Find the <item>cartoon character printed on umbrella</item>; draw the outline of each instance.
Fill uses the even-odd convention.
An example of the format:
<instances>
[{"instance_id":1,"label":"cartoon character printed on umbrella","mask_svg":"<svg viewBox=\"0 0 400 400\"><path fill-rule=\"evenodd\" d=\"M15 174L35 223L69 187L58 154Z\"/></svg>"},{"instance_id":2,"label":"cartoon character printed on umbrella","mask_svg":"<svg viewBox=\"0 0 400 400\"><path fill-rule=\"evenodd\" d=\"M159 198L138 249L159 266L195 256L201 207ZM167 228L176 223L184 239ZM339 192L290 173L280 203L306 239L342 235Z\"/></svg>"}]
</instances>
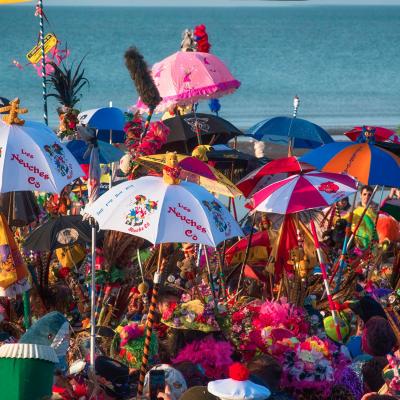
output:
<instances>
[{"instance_id":1,"label":"cartoon character printed on umbrella","mask_svg":"<svg viewBox=\"0 0 400 400\"><path fill-rule=\"evenodd\" d=\"M66 176L68 180L71 179L73 174L72 171L72 165L67 163L67 161L65 157L64 150L59 144L55 142L54 144L50 145L44 145L44 149L48 154L52 160L58 171L62 176Z\"/></svg>"},{"instance_id":2,"label":"cartoon character printed on umbrella","mask_svg":"<svg viewBox=\"0 0 400 400\"><path fill-rule=\"evenodd\" d=\"M128 225L141 226L143 223L145 217L153 212L157 210L158 202L156 201L147 199L145 195L135 195L135 200L131 206L129 213L126 217L125 223Z\"/></svg>"},{"instance_id":3,"label":"cartoon character printed on umbrella","mask_svg":"<svg viewBox=\"0 0 400 400\"><path fill-rule=\"evenodd\" d=\"M210 201L203 200L202 202L207 208L211 213L217 228L220 232L225 232L226 236L230 235L231 229L231 224L227 221L225 219L222 213L223 208L221 206L218 202L214 201L208 202Z\"/></svg>"}]
</instances>

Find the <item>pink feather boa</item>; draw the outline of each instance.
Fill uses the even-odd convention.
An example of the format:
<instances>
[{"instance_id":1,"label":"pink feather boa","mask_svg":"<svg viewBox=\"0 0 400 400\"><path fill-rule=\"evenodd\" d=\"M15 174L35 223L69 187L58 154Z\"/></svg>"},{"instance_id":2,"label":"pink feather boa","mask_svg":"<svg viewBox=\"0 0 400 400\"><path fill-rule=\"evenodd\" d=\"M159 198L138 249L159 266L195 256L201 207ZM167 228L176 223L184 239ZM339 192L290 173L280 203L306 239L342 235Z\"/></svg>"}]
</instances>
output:
<instances>
[{"instance_id":1,"label":"pink feather boa","mask_svg":"<svg viewBox=\"0 0 400 400\"><path fill-rule=\"evenodd\" d=\"M233 352L233 348L231 344L225 341L216 341L211 335L202 340L191 343L187 345L180 351L178 355L173 361L173 363L178 363L186 361L189 361L195 364L200 364L204 370L207 377L213 379L219 379L227 377L229 367L233 362L231 356Z\"/></svg>"}]
</instances>

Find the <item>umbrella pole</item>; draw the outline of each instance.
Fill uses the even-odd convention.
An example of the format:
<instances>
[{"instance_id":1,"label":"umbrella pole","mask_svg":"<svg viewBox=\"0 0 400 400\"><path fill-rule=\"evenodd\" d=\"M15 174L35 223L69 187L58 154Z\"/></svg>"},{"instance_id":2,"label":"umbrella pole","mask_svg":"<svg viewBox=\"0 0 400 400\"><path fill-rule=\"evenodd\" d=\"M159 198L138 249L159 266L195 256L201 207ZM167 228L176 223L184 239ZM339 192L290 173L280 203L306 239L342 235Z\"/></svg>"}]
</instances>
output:
<instances>
[{"instance_id":1,"label":"umbrella pole","mask_svg":"<svg viewBox=\"0 0 400 400\"><path fill-rule=\"evenodd\" d=\"M43 103L43 115L45 124L48 125L48 120L47 99L46 76L46 70L45 65L46 67L45 52L44 32L43 9L43 4L42 0L38 0L38 3L39 25L40 26L39 35L41 47L41 57L42 55L41 64L42 87Z\"/></svg>"},{"instance_id":2,"label":"umbrella pole","mask_svg":"<svg viewBox=\"0 0 400 400\"><path fill-rule=\"evenodd\" d=\"M250 232L248 241L243 262L239 277L237 289L236 293L236 297L238 295L245 267L249 254L250 250L252 237L256 219L256 215L257 213L258 212L254 211L252 222L251 230Z\"/></svg>"},{"instance_id":3,"label":"umbrella pole","mask_svg":"<svg viewBox=\"0 0 400 400\"><path fill-rule=\"evenodd\" d=\"M30 328L31 324L30 305L30 291L28 290L29 291L25 291L22 296L23 297L24 317L24 326L26 330Z\"/></svg>"},{"instance_id":4,"label":"umbrella pole","mask_svg":"<svg viewBox=\"0 0 400 400\"><path fill-rule=\"evenodd\" d=\"M213 297L214 302L215 310L217 310L218 304L216 298L214 282L209 263L208 253L207 250L207 246L205 245L203 245L206 262L207 269L209 278L209 281Z\"/></svg>"},{"instance_id":5,"label":"umbrella pole","mask_svg":"<svg viewBox=\"0 0 400 400\"><path fill-rule=\"evenodd\" d=\"M323 278L324 285L328 300L329 306L335 326L338 339L341 341L343 340L340 329L339 323L335 309L332 296L330 290L325 264L324 264L320 246L315 226L314 222L312 218L310 218L310 223L313 237L318 259L320 266Z\"/></svg>"},{"instance_id":6,"label":"umbrella pole","mask_svg":"<svg viewBox=\"0 0 400 400\"><path fill-rule=\"evenodd\" d=\"M294 97L293 104L294 108L293 113L293 117L291 120L289 127L287 136L289 137L288 150L288 157L292 156L293 155L294 139L295 138L290 137L290 135L292 127L293 122L297 115L298 109L300 102L299 98L297 95Z\"/></svg>"},{"instance_id":7,"label":"umbrella pole","mask_svg":"<svg viewBox=\"0 0 400 400\"><path fill-rule=\"evenodd\" d=\"M95 223L92 219L91 224L92 233L91 254L91 301L90 324L90 365L93 371L94 370L95 356L95 296L96 298L95 291L95 278L96 256L96 228Z\"/></svg>"},{"instance_id":8,"label":"umbrella pole","mask_svg":"<svg viewBox=\"0 0 400 400\"><path fill-rule=\"evenodd\" d=\"M147 369L149 359L150 351L151 338L153 327L155 312L157 304L158 292L160 286L162 273L164 268L165 264L162 260L162 242L159 247L158 261L157 270L154 275L153 284L152 295L149 310L147 315L146 326L146 332L142 362L140 370L140 374L137 392L137 396L142 396L144 387L144 380Z\"/></svg>"},{"instance_id":9,"label":"umbrella pole","mask_svg":"<svg viewBox=\"0 0 400 400\"><path fill-rule=\"evenodd\" d=\"M334 290L334 294L338 292L340 288L340 284L342 273L343 275L343 270L345 266L348 246L347 246L349 239L351 235L351 229L353 220L355 205L356 203L357 193L356 191L353 201L350 214L349 220L346 227L346 232L341 254L339 260L338 267L336 271L334 269L332 276L330 280L332 282L338 270L339 271L338 276L336 282L336 286ZM358 190L358 185L357 188Z\"/></svg>"}]
</instances>

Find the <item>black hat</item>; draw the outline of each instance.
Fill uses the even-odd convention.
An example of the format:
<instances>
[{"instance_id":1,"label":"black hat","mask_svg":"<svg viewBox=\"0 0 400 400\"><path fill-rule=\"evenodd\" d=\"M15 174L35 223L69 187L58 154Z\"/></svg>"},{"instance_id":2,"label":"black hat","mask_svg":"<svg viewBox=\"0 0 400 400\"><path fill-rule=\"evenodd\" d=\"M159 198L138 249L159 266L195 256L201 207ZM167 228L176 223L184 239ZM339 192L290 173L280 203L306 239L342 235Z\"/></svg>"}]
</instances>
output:
<instances>
[{"instance_id":1,"label":"black hat","mask_svg":"<svg viewBox=\"0 0 400 400\"><path fill-rule=\"evenodd\" d=\"M381 305L371 297L367 295L361 298L358 302L352 303L349 304L350 309L362 319L365 324L370 318L375 316L379 316L387 319L386 315Z\"/></svg>"}]
</instances>

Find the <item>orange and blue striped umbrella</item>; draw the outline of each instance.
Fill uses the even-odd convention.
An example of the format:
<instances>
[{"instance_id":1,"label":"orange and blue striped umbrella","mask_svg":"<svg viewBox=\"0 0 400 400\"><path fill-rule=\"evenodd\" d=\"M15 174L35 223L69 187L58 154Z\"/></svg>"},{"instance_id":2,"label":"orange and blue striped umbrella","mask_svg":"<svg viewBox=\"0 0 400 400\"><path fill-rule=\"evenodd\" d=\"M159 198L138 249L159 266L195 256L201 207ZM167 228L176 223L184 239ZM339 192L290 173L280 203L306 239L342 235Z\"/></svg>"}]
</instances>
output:
<instances>
[{"instance_id":1,"label":"orange and blue striped umbrella","mask_svg":"<svg viewBox=\"0 0 400 400\"><path fill-rule=\"evenodd\" d=\"M357 143L335 142L323 146L313 150L301 157L300 161L308 163L314 166L319 170L328 172L345 173L355 178L361 183L371 185L379 185L391 187L400 187L400 158L389 151L381 148L370 143Z\"/></svg>"}]
</instances>

